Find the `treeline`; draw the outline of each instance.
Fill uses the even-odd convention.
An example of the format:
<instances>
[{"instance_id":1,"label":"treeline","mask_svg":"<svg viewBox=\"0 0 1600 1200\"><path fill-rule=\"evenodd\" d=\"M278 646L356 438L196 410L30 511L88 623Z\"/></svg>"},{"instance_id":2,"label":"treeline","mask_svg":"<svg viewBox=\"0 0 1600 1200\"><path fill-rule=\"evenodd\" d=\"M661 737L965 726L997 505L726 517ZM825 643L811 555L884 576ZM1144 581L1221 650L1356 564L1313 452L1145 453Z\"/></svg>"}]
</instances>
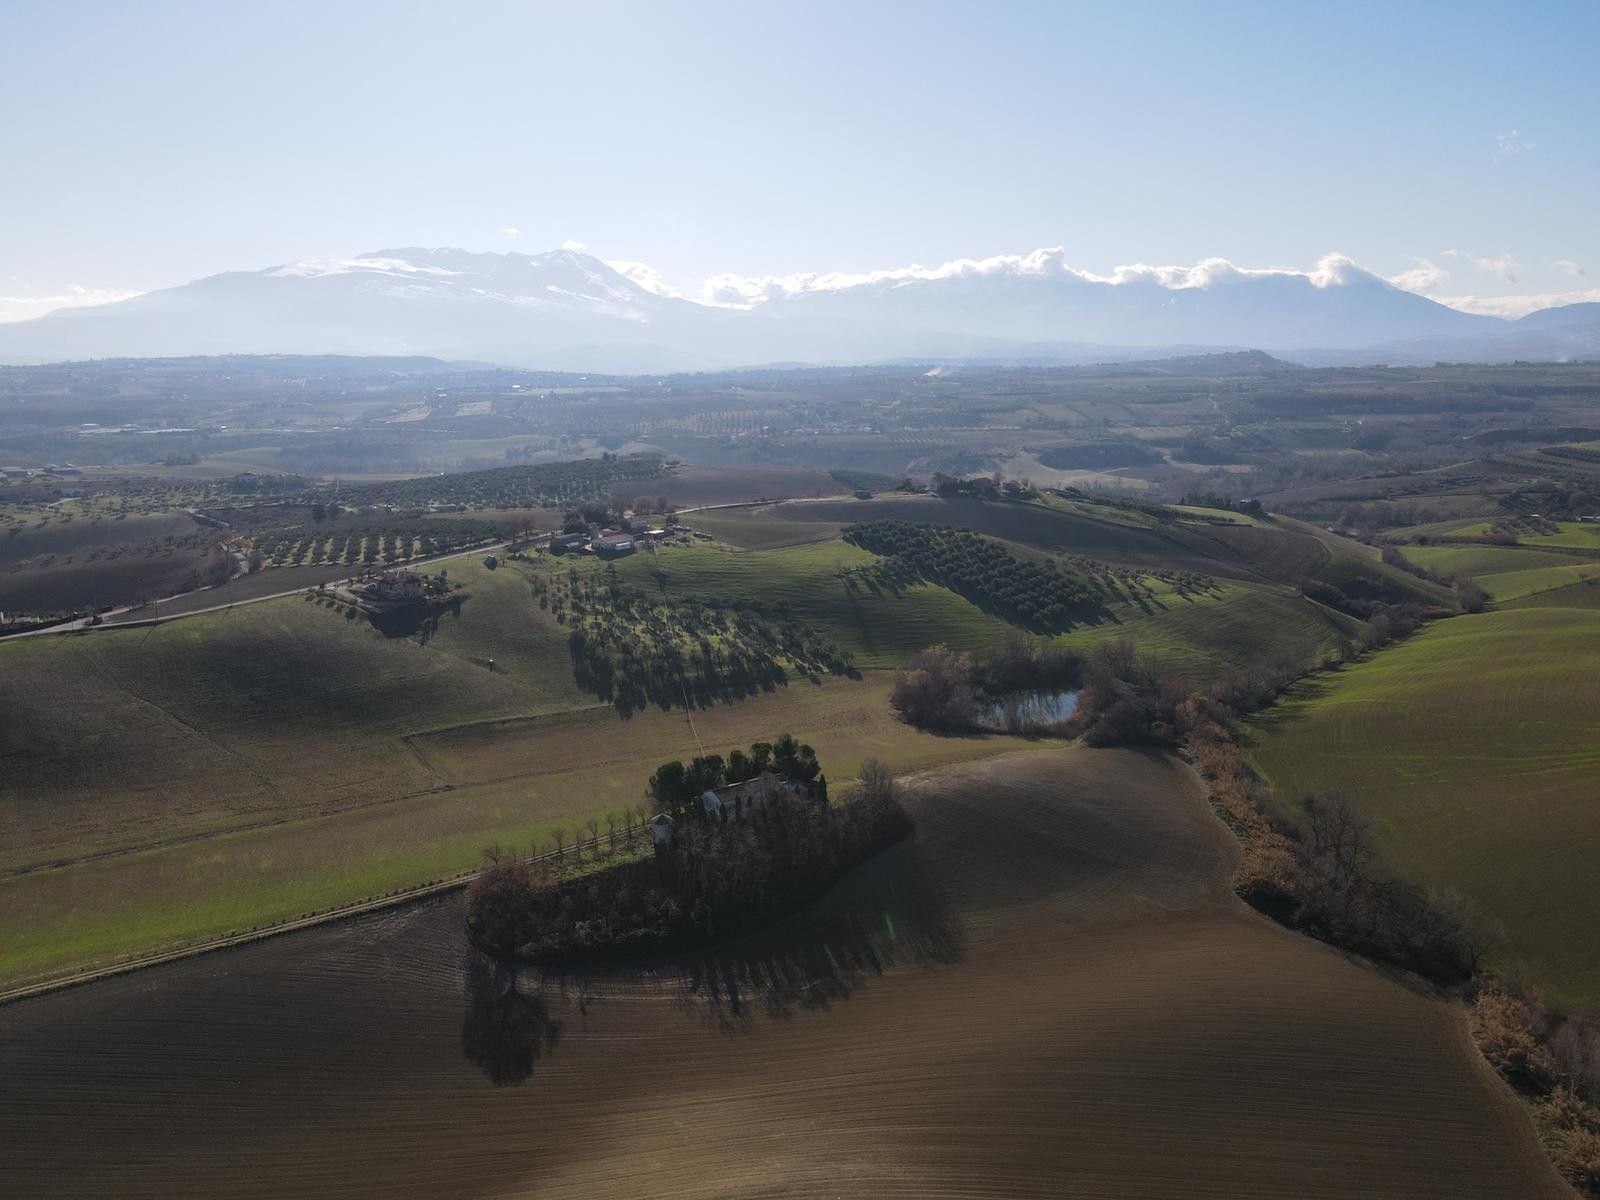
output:
<instances>
[{"instance_id":1,"label":"treeline","mask_svg":"<svg viewBox=\"0 0 1600 1200\"><path fill-rule=\"evenodd\" d=\"M812 747L785 733L770 742L753 742L748 752L733 748L726 757L715 754L695 757L687 764L677 759L663 764L652 774L647 785L647 795L656 811L680 815L698 806L705 791L755 778L766 772L771 772L791 782L803 785L821 801L827 800L827 784Z\"/></svg>"},{"instance_id":2,"label":"treeline","mask_svg":"<svg viewBox=\"0 0 1600 1200\"><path fill-rule=\"evenodd\" d=\"M1085 659L1079 652L1045 641L1012 635L1001 645L959 654L939 644L914 655L897 674L890 693L890 706L902 721L939 732L976 729L986 708L1018 692L1071 689L1081 683ZM1042 729L1016 728L1009 732L1046 732Z\"/></svg>"},{"instance_id":3,"label":"treeline","mask_svg":"<svg viewBox=\"0 0 1600 1200\"><path fill-rule=\"evenodd\" d=\"M848 869L909 833L912 827L891 774L869 761L853 800L835 808L815 799L780 797L733 818L725 808L718 819L677 821L669 844L658 848L652 858L624 863L560 885L518 859L504 856L492 861L468 892L468 932L474 943L493 953L544 959L664 953L748 932L817 898Z\"/></svg>"},{"instance_id":4,"label":"treeline","mask_svg":"<svg viewBox=\"0 0 1600 1200\"><path fill-rule=\"evenodd\" d=\"M1335 585L1319 580L1308 578L1301 581L1298 587L1300 595L1365 622L1360 635L1345 647L1347 657L1365 650L1378 648L1412 633L1434 615L1425 606L1413 601L1395 604L1379 600L1360 599L1350 596ZM1482 605L1481 594L1478 601L1480 609Z\"/></svg>"},{"instance_id":5,"label":"treeline","mask_svg":"<svg viewBox=\"0 0 1600 1200\"><path fill-rule=\"evenodd\" d=\"M929 487L936 494L945 498L960 498L1028 500L1038 496L1037 489L1028 480L1004 480L998 472L991 475L956 475L937 471L932 475ZM904 480L898 490L914 491L919 489L905 486L912 481Z\"/></svg>"},{"instance_id":6,"label":"treeline","mask_svg":"<svg viewBox=\"0 0 1600 1200\"><path fill-rule=\"evenodd\" d=\"M1490 980L1479 987L1472 1004L1471 1029L1480 1051L1510 1084L1530 1100L1547 1149L1568 1179L1590 1195L1600 1194L1600 1022L1566 1015L1551 1008L1537 992L1522 994Z\"/></svg>"},{"instance_id":7,"label":"treeline","mask_svg":"<svg viewBox=\"0 0 1600 1200\"><path fill-rule=\"evenodd\" d=\"M659 480L667 475L667 466L660 458L621 457L608 453L599 458L530 465L518 465L445 475L356 485L344 489L340 498L347 503L388 503L407 506L435 503L456 503L491 508L519 508L567 505L610 496L613 490Z\"/></svg>"},{"instance_id":8,"label":"treeline","mask_svg":"<svg viewBox=\"0 0 1600 1200\"><path fill-rule=\"evenodd\" d=\"M1458 982L1474 974L1489 940L1462 897L1425 891L1403 881L1385 864L1375 828L1346 797L1307 797L1291 812L1270 805L1232 736L1232 721L1271 704L1305 672L1292 659L1265 659L1205 686L1168 669L1126 639L1100 645L1088 658L1079 716L1085 742L1093 746L1156 745L1183 749L1209 782L1213 803L1239 837L1245 852L1234 885L1243 898L1279 920L1326 940L1404 966L1439 981Z\"/></svg>"},{"instance_id":9,"label":"treeline","mask_svg":"<svg viewBox=\"0 0 1600 1200\"><path fill-rule=\"evenodd\" d=\"M877 567L877 579L893 587L924 581L942 586L1014 624L1043 633L1069 629L1075 620L1088 619L1104 607L1101 593L1088 577L1052 558L1042 562L1017 556L996 540L952 527L883 519L846 528L843 539L889 560Z\"/></svg>"},{"instance_id":10,"label":"treeline","mask_svg":"<svg viewBox=\"0 0 1600 1200\"><path fill-rule=\"evenodd\" d=\"M1233 884L1240 897L1280 922L1328 942L1406 968L1444 985L1467 985L1475 1040L1488 1061L1533 1104L1547 1147L1565 1175L1581 1188L1600 1189L1600 1025L1551 1010L1536 993L1527 995L1480 974L1484 956L1500 935L1497 926L1482 919L1459 892L1421 888L1400 877L1386 861L1376 826L1347 795L1308 795L1288 809L1273 802L1246 760L1231 731L1232 718L1267 705L1291 683L1292 675L1270 667L1259 667L1187 698L1175 711L1185 751L1207 781L1212 804L1239 839L1244 853Z\"/></svg>"},{"instance_id":11,"label":"treeline","mask_svg":"<svg viewBox=\"0 0 1600 1200\"><path fill-rule=\"evenodd\" d=\"M1391 545L1382 548L1381 559L1384 563L1419 578L1451 589L1463 611L1471 613L1482 611L1487 599L1487 594L1471 576L1455 576L1434 571L1420 565L1407 558L1399 548Z\"/></svg>"}]
</instances>

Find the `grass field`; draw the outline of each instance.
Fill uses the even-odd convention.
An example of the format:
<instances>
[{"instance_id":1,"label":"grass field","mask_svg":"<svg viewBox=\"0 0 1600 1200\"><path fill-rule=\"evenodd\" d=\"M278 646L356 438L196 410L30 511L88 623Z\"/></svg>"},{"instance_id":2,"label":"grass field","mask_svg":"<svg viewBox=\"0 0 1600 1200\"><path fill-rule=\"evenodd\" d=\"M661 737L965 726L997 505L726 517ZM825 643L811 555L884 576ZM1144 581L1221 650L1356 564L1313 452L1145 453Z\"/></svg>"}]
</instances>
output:
<instances>
[{"instance_id":1,"label":"grass field","mask_svg":"<svg viewBox=\"0 0 1600 1200\"><path fill-rule=\"evenodd\" d=\"M309 815L304 808L275 823L19 875L0 876L0 907L10 918L0 929L0 983L16 982L76 965L104 962L138 950L177 944L285 919L452 873L474 865L486 845L542 843L557 824L573 830L581 819L640 801L645 780L660 762L697 753L696 733L709 751L723 752L786 730L814 745L826 771L835 779L850 779L864 757L875 756L904 768L992 755L1025 743L1002 737L947 738L921 734L891 719L885 700L887 678L809 685L698 713L691 728L682 713L648 712L623 723L608 707L466 726L415 737L416 752L391 740L374 748L374 759L393 758L403 773L389 781L395 793L330 815Z\"/></svg>"},{"instance_id":2,"label":"grass field","mask_svg":"<svg viewBox=\"0 0 1600 1200\"><path fill-rule=\"evenodd\" d=\"M1310 792L1345 790L1381 822L1400 871L1429 884L1459 888L1506 928L1507 937L1493 961L1546 988L1559 1002L1580 1007L1600 1007L1600 893L1594 888L1596 855L1600 852L1600 795L1593 784L1600 758L1600 621L1592 610L1532 607L1453 619L1291 694L1254 727L1254 759L1284 804Z\"/></svg>"},{"instance_id":3,"label":"grass field","mask_svg":"<svg viewBox=\"0 0 1600 1200\"><path fill-rule=\"evenodd\" d=\"M1573 556L1555 551L1484 545L1432 545L1406 545L1402 552L1407 559L1419 566L1449 576L1474 576L1570 565L1574 562Z\"/></svg>"},{"instance_id":4,"label":"grass field","mask_svg":"<svg viewBox=\"0 0 1600 1200\"><path fill-rule=\"evenodd\" d=\"M1564 588L1600 576L1600 561L1569 561L1564 565L1543 567L1480 575L1476 580L1495 601L1513 600L1538 593Z\"/></svg>"},{"instance_id":5,"label":"grass field","mask_svg":"<svg viewBox=\"0 0 1600 1200\"><path fill-rule=\"evenodd\" d=\"M1557 521L1558 531L1554 533L1518 537L1520 542L1527 545L1600 551L1600 523L1591 522Z\"/></svg>"},{"instance_id":6,"label":"grass field","mask_svg":"<svg viewBox=\"0 0 1600 1200\"><path fill-rule=\"evenodd\" d=\"M1546 591L1538 592L1503 603L1498 607L1509 608L1522 608L1539 607L1579 609L1591 609L1600 608L1600 579L1592 578L1585 581Z\"/></svg>"}]
</instances>

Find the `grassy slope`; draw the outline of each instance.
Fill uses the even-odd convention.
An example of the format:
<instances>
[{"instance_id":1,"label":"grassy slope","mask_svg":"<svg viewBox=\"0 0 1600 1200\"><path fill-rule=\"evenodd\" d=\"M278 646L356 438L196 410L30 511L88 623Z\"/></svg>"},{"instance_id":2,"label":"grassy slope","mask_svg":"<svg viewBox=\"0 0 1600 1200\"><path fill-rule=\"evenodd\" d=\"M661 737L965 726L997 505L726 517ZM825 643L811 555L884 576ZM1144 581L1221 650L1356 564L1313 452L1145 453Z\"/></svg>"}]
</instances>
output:
<instances>
[{"instance_id":1,"label":"grassy slope","mask_svg":"<svg viewBox=\"0 0 1600 1200\"><path fill-rule=\"evenodd\" d=\"M1435 545L1424 546L1410 545L1403 547L1405 557L1419 566L1448 575L1460 576L1467 575L1474 576L1573 564L1572 556L1556 552L1487 545Z\"/></svg>"},{"instance_id":2,"label":"grassy slope","mask_svg":"<svg viewBox=\"0 0 1600 1200\"><path fill-rule=\"evenodd\" d=\"M643 589L659 591L655 570L666 571L666 596L716 597L729 601L752 599L771 605L787 603L798 617L856 655L856 664L863 669L898 666L912 653L938 640L957 648L972 648L1003 638L1010 626L943 588L918 585L897 596L849 590L836 573L840 568L865 565L877 560L873 554L836 540L771 551L744 551L724 545L668 547L655 554L633 556L618 563L619 577Z\"/></svg>"},{"instance_id":3,"label":"grassy slope","mask_svg":"<svg viewBox=\"0 0 1600 1200\"><path fill-rule=\"evenodd\" d=\"M1558 532L1551 534L1521 536L1517 539L1524 545L1600 551L1600 523L1590 522L1558 521Z\"/></svg>"},{"instance_id":4,"label":"grassy slope","mask_svg":"<svg viewBox=\"0 0 1600 1200\"><path fill-rule=\"evenodd\" d=\"M696 753L695 734L717 753L787 730L814 744L830 776L851 778L864 757L875 756L906 769L993 755L1025 744L1005 737L945 738L922 734L891 720L885 700L887 679L799 687L698 714L692 730L681 714L646 713L623 724L608 707L504 724L472 726L417 739L448 788L324 817L309 818L0 880L0 909L13 918L0 926L0 984L285 919L449 874L475 865L485 845L542 843L557 824L573 830L589 814L604 814L640 800L644 780L662 760Z\"/></svg>"},{"instance_id":5,"label":"grassy slope","mask_svg":"<svg viewBox=\"0 0 1600 1200\"><path fill-rule=\"evenodd\" d=\"M383 638L366 624L295 597L157 626L0 645L0 708L20 716L0 728L0 873L0 909L25 915L0 933L0 973L10 978L239 928L363 897L467 867L490 840L525 841L553 825L632 801L659 760L694 752L694 736L680 714L646 714L626 723L574 688L561 627L532 603L522 563L491 572L471 557L450 564L472 596L427 638ZM919 585L897 596L847 590L834 569L871 558L835 539L758 552L702 543L620 561L618 574L652 590L663 567L669 593L781 601L853 653L862 668L889 667L934 641L970 648L1001 638L1011 627L944 589ZM1077 643L1126 633L1198 674L1214 673L1267 651L1317 659L1335 644L1348 622L1274 584L1225 579L1215 594L1186 600L1158 587L1155 598L1120 606L1116 620L1068 635ZM911 766L993 753L997 739L929 739L888 721L882 676L794 687L695 718L707 748L724 749L788 728L813 740L830 772L847 776L867 753ZM1035 545L1065 531L1071 552L1114 534L1116 526L1043 510L1019 514ZM1131 524L1133 558L1178 545L1184 566L1206 563L1183 529L1150 532ZM967 506L971 522L1017 523L1017 506ZM17 876L17 868L55 862L72 865ZM138 851L89 862L86 856L120 847Z\"/></svg>"},{"instance_id":6,"label":"grassy slope","mask_svg":"<svg viewBox=\"0 0 1600 1200\"><path fill-rule=\"evenodd\" d=\"M1379 549L1336 536L1308 524L1280 517L1267 527L1214 527L1211 534L1241 554L1258 571L1276 580L1290 584L1309 577L1334 585L1353 597L1397 602L1407 600L1446 605L1454 604L1449 589L1421 580L1397 568L1382 563Z\"/></svg>"},{"instance_id":7,"label":"grassy slope","mask_svg":"<svg viewBox=\"0 0 1600 1200\"><path fill-rule=\"evenodd\" d=\"M1284 802L1310 791L1347 790L1383 823L1401 871L1430 883L1457 887L1505 925L1509 937L1498 958L1502 966L1524 965L1528 976L1568 1004L1600 1005L1600 950L1592 933L1600 924L1600 895L1593 887L1600 818L1592 776L1600 760L1600 627L1592 611L1534 608L1457 618L1305 688L1256 726L1255 759Z\"/></svg>"},{"instance_id":8,"label":"grassy slope","mask_svg":"<svg viewBox=\"0 0 1600 1200\"><path fill-rule=\"evenodd\" d=\"M1592 578L1584 581L1545 591L1537 592L1501 603L1498 607L1510 609L1531 608L1547 608L1591 609L1600 608L1600 579Z\"/></svg>"},{"instance_id":9,"label":"grassy slope","mask_svg":"<svg viewBox=\"0 0 1600 1200\"><path fill-rule=\"evenodd\" d=\"M636 556L618 565L619 575L642 587L656 587L655 569L667 571L667 593L726 598L758 597L770 603L788 602L797 615L855 653L857 664L865 668L898 666L910 654L938 640L958 649L974 648L1003 638L1012 627L941 587L917 586L895 595L848 589L836 575L837 569L875 561L870 553L836 540L772 551L744 551L722 545L671 546L655 556ZM1355 630L1349 619L1298 598L1286 588L1267 584L1224 581L1212 595L1181 597L1158 583L1155 598L1111 606L1112 620L1074 630L1063 640L1083 647L1107 638L1128 636L1187 670L1204 675L1215 675L1264 654L1285 654L1306 662L1317 661Z\"/></svg>"},{"instance_id":10,"label":"grassy slope","mask_svg":"<svg viewBox=\"0 0 1600 1200\"><path fill-rule=\"evenodd\" d=\"M1476 579L1495 601L1514 600L1523 597L1566 587L1600 575L1600 562L1569 561L1566 565L1541 567L1480 575Z\"/></svg>"}]
</instances>

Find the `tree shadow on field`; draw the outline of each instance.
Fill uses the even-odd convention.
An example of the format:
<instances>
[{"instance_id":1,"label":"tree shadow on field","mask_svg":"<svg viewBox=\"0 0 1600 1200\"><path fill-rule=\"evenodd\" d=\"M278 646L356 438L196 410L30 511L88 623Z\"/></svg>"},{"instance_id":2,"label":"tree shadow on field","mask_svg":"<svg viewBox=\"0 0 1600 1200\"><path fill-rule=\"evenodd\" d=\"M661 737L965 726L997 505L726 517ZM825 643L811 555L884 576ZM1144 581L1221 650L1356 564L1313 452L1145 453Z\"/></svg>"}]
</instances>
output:
<instances>
[{"instance_id":1,"label":"tree shadow on field","mask_svg":"<svg viewBox=\"0 0 1600 1200\"><path fill-rule=\"evenodd\" d=\"M749 1029L758 1013L781 1020L807 1010L823 1010L845 999L893 966L953 965L965 956L965 938L959 919L930 876L913 835L862 864L805 910L764 930L678 960L683 971L677 1003L701 1021L732 1032Z\"/></svg>"},{"instance_id":2,"label":"tree shadow on field","mask_svg":"<svg viewBox=\"0 0 1600 1200\"><path fill-rule=\"evenodd\" d=\"M468 1060L478 1065L495 1086L519 1086L532 1076L539 1058L553 1051L562 1034L562 1024L550 1018L548 1003L540 991L524 992L520 987L522 968L515 961L492 958L476 950L470 952L466 985L467 1002L462 1031L462 1049Z\"/></svg>"},{"instance_id":3,"label":"tree shadow on field","mask_svg":"<svg viewBox=\"0 0 1600 1200\"><path fill-rule=\"evenodd\" d=\"M448 611L454 618L459 619L463 600L455 599L444 605L413 605L383 613L365 613L371 627L387 639L410 638L414 637L424 644L438 631L443 614Z\"/></svg>"},{"instance_id":4,"label":"tree shadow on field","mask_svg":"<svg viewBox=\"0 0 1600 1200\"><path fill-rule=\"evenodd\" d=\"M1316 676L1296 682L1291 689L1273 703L1251 715L1249 722L1240 725L1240 742L1245 749L1254 749L1262 736L1280 733L1310 716L1310 709L1318 702L1332 694L1336 680L1328 676L1337 676L1342 667L1333 669L1327 676Z\"/></svg>"}]
</instances>

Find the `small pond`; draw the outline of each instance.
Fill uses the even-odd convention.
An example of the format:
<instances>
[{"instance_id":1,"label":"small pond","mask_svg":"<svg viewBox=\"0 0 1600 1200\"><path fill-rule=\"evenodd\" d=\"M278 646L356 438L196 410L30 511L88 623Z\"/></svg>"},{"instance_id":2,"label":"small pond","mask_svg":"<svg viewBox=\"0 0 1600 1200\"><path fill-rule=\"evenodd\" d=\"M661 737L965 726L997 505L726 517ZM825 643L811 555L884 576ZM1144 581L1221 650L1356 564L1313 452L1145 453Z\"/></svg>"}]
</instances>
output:
<instances>
[{"instance_id":1,"label":"small pond","mask_svg":"<svg viewBox=\"0 0 1600 1200\"><path fill-rule=\"evenodd\" d=\"M978 722L981 728L1002 732L1017 733L1039 732L1070 718L1077 709L1081 691L1056 689L1020 691L992 699L979 709Z\"/></svg>"}]
</instances>

